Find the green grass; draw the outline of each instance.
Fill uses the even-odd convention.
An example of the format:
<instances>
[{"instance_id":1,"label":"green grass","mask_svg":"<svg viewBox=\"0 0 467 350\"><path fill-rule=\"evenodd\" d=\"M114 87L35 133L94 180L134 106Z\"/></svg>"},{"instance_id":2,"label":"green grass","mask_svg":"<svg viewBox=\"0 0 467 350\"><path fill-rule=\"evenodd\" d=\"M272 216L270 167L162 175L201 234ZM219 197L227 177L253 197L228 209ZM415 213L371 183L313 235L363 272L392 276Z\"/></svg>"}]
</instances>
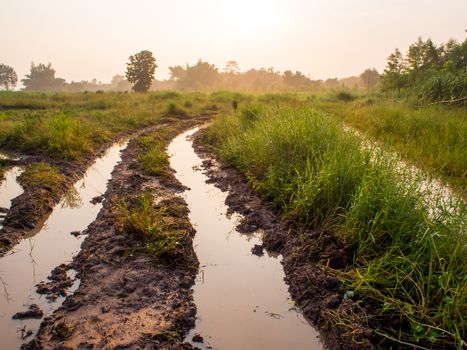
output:
<instances>
[{"instance_id":1,"label":"green grass","mask_svg":"<svg viewBox=\"0 0 467 350\"><path fill-rule=\"evenodd\" d=\"M216 148L223 161L241 170L260 193L282 210L284 216L301 226L332 230L354 246L355 253L353 263L344 273L338 273L353 291L355 300L365 300L375 307L381 321L377 326L381 335L403 342L425 347L461 347L467 336L467 249L464 230L466 216L465 205L461 200L457 204L457 212L451 213L441 206L435 211L423 200L424 194L417 179L400 169L383 152L363 149L357 136L344 132L337 121L316 110L305 108L268 107L264 104L257 104L242 110L237 116L230 115L217 119L208 129L205 140ZM403 320L404 327L391 330L384 321L396 316Z\"/></svg>"},{"instance_id":2,"label":"green grass","mask_svg":"<svg viewBox=\"0 0 467 350\"><path fill-rule=\"evenodd\" d=\"M169 164L168 156L165 149L165 144L164 140L156 138L153 136L146 136L140 139L140 143L142 147L139 157L139 163L142 170L144 174L149 175L157 175L162 176L167 173L167 168Z\"/></svg>"},{"instance_id":3,"label":"green grass","mask_svg":"<svg viewBox=\"0 0 467 350\"><path fill-rule=\"evenodd\" d=\"M178 93L169 91L143 94L101 93L38 93L16 92L0 92L0 149L8 150L30 154L40 154L59 160L78 161L94 152L117 136L137 130L143 127L177 119L185 119L201 115L217 113L218 111L231 108L230 101L216 102L208 95L200 93Z\"/></svg>"},{"instance_id":4,"label":"green grass","mask_svg":"<svg viewBox=\"0 0 467 350\"><path fill-rule=\"evenodd\" d=\"M372 139L395 151L403 158L414 164L418 167L445 181L465 197L467 185L467 132L466 109L461 107L434 106L420 107L414 107L406 103L383 100L377 100L371 98L361 99L351 103L341 103L322 99L315 105L320 109L342 120L347 124L368 136Z\"/></svg>"},{"instance_id":5,"label":"green grass","mask_svg":"<svg viewBox=\"0 0 467 350\"><path fill-rule=\"evenodd\" d=\"M178 212L183 209L178 208L176 201L168 202L158 206L154 205L154 194L147 192L138 195L137 197L128 199L119 203L116 210L119 230L133 236L142 242L141 246L129 250L128 255L141 254L145 254L151 256L155 261L173 265L181 264L188 256L186 251L187 247L186 240L189 239L189 231L182 225L187 225L186 218L184 220Z\"/></svg>"},{"instance_id":6,"label":"green grass","mask_svg":"<svg viewBox=\"0 0 467 350\"><path fill-rule=\"evenodd\" d=\"M55 193L57 192L61 184L65 181L65 177L60 171L57 167L49 165L48 163L42 162L33 163L26 166L25 169L18 178L18 181L24 189L29 189L35 187L40 187L48 189L50 192Z\"/></svg>"}]
</instances>

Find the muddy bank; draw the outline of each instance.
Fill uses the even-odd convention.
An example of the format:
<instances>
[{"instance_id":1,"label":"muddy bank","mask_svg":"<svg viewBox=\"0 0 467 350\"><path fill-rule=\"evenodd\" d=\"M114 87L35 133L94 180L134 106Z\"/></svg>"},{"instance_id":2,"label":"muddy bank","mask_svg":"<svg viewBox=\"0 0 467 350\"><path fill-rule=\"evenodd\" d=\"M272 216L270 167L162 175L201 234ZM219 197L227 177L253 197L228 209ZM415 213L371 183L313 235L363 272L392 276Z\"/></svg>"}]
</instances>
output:
<instances>
[{"instance_id":1,"label":"muddy bank","mask_svg":"<svg viewBox=\"0 0 467 350\"><path fill-rule=\"evenodd\" d=\"M3 226L0 230L0 256L2 256L17 244L22 238L34 235L61 199L72 187L76 182L83 177L86 171L96 159L104 155L111 145L116 142L125 138L126 136L120 135L94 153L77 162L67 162L57 161L48 157L37 155L29 155L13 154L16 158L8 161L9 165L20 166L25 166L32 163L41 162L45 162L53 166L57 167L64 176L64 180L60 182L57 188L52 189L44 186L33 186L28 188L20 195L12 200L11 205L4 218L3 222ZM142 129L149 130L155 126ZM139 132L132 135L136 136Z\"/></svg>"},{"instance_id":2,"label":"muddy bank","mask_svg":"<svg viewBox=\"0 0 467 350\"><path fill-rule=\"evenodd\" d=\"M137 138L130 142L122 157L122 162L114 169L110 183L104 198L103 207L96 219L84 232L87 236L80 252L66 268L76 270L81 283L73 295L68 296L63 305L49 317L45 318L35 339L22 348L26 349L105 349L109 348L190 349L191 345L183 344L184 335L194 325L196 312L191 289L196 275L198 263L192 245L194 231L190 224L186 205L175 193L183 189L169 170L165 176L146 176L141 172L137 160L142 147ZM187 231L187 239L182 242L183 258L174 264L138 252L143 243L139 238L121 229L118 224L118 208L123 198L129 204L138 194L150 191L154 196L153 209L157 211L162 205L169 210L173 230ZM182 129L194 125L194 120L182 124L167 135L168 140ZM153 130L144 132L141 136L159 132ZM54 276L65 275L62 268Z\"/></svg>"},{"instance_id":3,"label":"muddy bank","mask_svg":"<svg viewBox=\"0 0 467 350\"><path fill-rule=\"evenodd\" d=\"M324 336L325 345L330 349L374 349L377 341L371 329L371 308L366 305L360 305L350 300L343 285L337 278L326 272L326 266L337 269L344 268L351 262L353 252L350 246L330 232L298 229L293 223L280 219L280 213L269 203L261 200L241 173L235 169L222 167L213 154L203 143L203 130L195 136L195 151L204 160L203 167L211 182L223 191L230 190L225 202L231 213L238 212L244 216L237 227L238 231L248 233L260 229L264 231L262 247L271 252L277 252L283 255L283 265L290 294L296 304L302 311L305 317L317 327ZM352 315L352 324L339 323L339 315ZM255 247L258 252L261 247Z\"/></svg>"}]
</instances>

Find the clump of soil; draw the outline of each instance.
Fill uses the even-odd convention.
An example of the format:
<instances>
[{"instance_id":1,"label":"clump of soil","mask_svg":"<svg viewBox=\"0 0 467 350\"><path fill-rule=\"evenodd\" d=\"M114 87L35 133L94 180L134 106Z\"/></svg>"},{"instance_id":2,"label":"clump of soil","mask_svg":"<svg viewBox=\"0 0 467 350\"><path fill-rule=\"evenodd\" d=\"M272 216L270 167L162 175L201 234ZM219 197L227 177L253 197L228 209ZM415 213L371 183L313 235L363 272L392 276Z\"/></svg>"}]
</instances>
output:
<instances>
[{"instance_id":1,"label":"clump of soil","mask_svg":"<svg viewBox=\"0 0 467 350\"><path fill-rule=\"evenodd\" d=\"M91 204L95 204L102 203L104 199L104 195L103 194L98 196L97 196L91 199L90 202Z\"/></svg>"},{"instance_id":2,"label":"clump of soil","mask_svg":"<svg viewBox=\"0 0 467 350\"><path fill-rule=\"evenodd\" d=\"M254 255L260 256L264 255L264 247L261 245L255 244L251 250Z\"/></svg>"},{"instance_id":3,"label":"clump of soil","mask_svg":"<svg viewBox=\"0 0 467 350\"><path fill-rule=\"evenodd\" d=\"M262 201L260 197L252 188L243 174L232 168L222 166L203 144L203 130L199 130L194 139L194 149L203 160L203 168L210 182L223 191L229 191L225 202L229 213L237 212L243 216L237 228L240 232L249 233L261 229L263 233L263 244L253 247L252 253L257 255L265 249L282 254L282 261L290 294L295 303L302 311L304 316L318 328L324 336L325 345L331 349L373 349L376 340L370 326L371 318L368 306L358 304L344 297L346 291L338 279L326 271L328 267L336 269L345 268L352 260L353 251L351 246L331 232L320 230L302 230L286 220L281 220L279 211L270 203ZM343 315L352 315L352 324L339 323L339 317Z\"/></svg>"},{"instance_id":4,"label":"clump of soil","mask_svg":"<svg viewBox=\"0 0 467 350\"><path fill-rule=\"evenodd\" d=\"M54 301L60 296L65 297L67 294L67 290L73 285L73 281L68 275L69 266L65 264L61 264L53 270L51 274L48 278L49 282L42 281L36 285L36 292L39 294L43 294L47 295L46 298L50 301Z\"/></svg>"},{"instance_id":5,"label":"clump of soil","mask_svg":"<svg viewBox=\"0 0 467 350\"><path fill-rule=\"evenodd\" d=\"M204 338L199 334L195 334L192 338L192 340L193 342L202 343L204 342Z\"/></svg>"},{"instance_id":6,"label":"clump of soil","mask_svg":"<svg viewBox=\"0 0 467 350\"><path fill-rule=\"evenodd\" d=\"M38 319L42 318L44 314L43 311L39 308L37 304L31 304L28 309L28 310L14 314L11 319Z\"/></svg>"},{"instance_id":7,"label":"clump of soil","mask_svg":"<svg viewBox=\"0 0 467 350\"><path fill-rule=\"evenodd\" d=\"M71 235L75 237L78 237L83 234L82 233L81 231L73 231L69 233L71 234Z\"/></svg>"}]
</instances>

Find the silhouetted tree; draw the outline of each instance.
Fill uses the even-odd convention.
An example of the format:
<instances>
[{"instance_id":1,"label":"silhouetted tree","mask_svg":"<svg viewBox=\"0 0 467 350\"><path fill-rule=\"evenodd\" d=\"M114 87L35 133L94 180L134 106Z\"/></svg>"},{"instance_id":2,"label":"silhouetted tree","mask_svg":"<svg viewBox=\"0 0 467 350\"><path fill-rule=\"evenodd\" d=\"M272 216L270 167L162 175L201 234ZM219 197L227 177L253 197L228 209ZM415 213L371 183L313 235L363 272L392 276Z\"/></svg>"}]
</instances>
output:
<instances>
[{"instance_id":1,"label":"silhouetted tree","mask_svg":"<svg viewBox=\"0 0 467 350\"><path fill-rule=\"evenodd\" d=\"M154 78L155 69L157 68L156 60L153 56L152 52L145 50L129 57L129 63L127 63L127 69L126 76L129 82L134 84L133 90L137 92L144 92L148 91Z\"/></svg>"},{"instance_id":2,"label":"silhouetted tree","mask_svg":"<svg viewBox=\"0 0 467 350\"><path fill-rule=\"evenodd\" d=\"M370 90L376 86L379 80L379 74L375 68L371 69L366 69L360 76L364 83L367 88L369 94Z\"/></svg>"},{"instance_id":3,"label":"silhouetted tree","mask_svg":"<svg viewBox=\"0 0 467 350\"><path fill-rule=\"evenodd\" d=\"M60 91L65 89L65 80L61 78L55 78L55 71L52 67L50 62L46 65L40 63L36 66L33 62L31 65L30 74L25 75L25 78L21 80L24 86L24 90L33 91Z\"/></svg>"},{"instance_id":4,"label":"silhouetted tree","mask_svg":"<svg viewBox=\"0 0 467 350\"><path fill-rule=\"evenodd\" d=\"M12 87L16 86L18 80L17 75L13 68L9 66L4 64L0 64L0 86L4 88L5 90L9 90L10 87Z\"/></svg>"}]
</instances>

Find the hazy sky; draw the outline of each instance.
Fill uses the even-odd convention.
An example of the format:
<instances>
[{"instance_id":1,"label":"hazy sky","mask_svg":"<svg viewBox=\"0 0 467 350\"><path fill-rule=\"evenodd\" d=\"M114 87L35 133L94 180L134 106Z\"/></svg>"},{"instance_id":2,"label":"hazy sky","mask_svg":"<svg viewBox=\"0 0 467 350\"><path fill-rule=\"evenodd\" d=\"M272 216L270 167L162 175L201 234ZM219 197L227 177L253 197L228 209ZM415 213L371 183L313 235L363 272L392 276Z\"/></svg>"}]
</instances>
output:
<instances>
[{"instance_id":1,"label":"hazy sky","mask_svg":"<svg viewBox=\"0 0 467 350\"><path fill-rule=\"evenodd\" d=\"M14 67L21 79L29 71L30 63L51 63L60 77L74 81L97 79L107 83L113 75L124 73L129 55L144 49L152 51L157 59L156 79L168 78L168 67L174 65L193 64L199 59L207 60L222 69L228 60L236 60L242 70L250 68L273 67L282 71L286 69L299 70L312 78L342 77L360 74L365 68L376 67L380 72L384 67L387 56L397 47L404 51L420 35L424 38L431 37L437 44L451 38L461 41L465 39L467 26L467 0L191 0L0 0L1 46L0 62Z\"/></svg>"}]
</instances>

